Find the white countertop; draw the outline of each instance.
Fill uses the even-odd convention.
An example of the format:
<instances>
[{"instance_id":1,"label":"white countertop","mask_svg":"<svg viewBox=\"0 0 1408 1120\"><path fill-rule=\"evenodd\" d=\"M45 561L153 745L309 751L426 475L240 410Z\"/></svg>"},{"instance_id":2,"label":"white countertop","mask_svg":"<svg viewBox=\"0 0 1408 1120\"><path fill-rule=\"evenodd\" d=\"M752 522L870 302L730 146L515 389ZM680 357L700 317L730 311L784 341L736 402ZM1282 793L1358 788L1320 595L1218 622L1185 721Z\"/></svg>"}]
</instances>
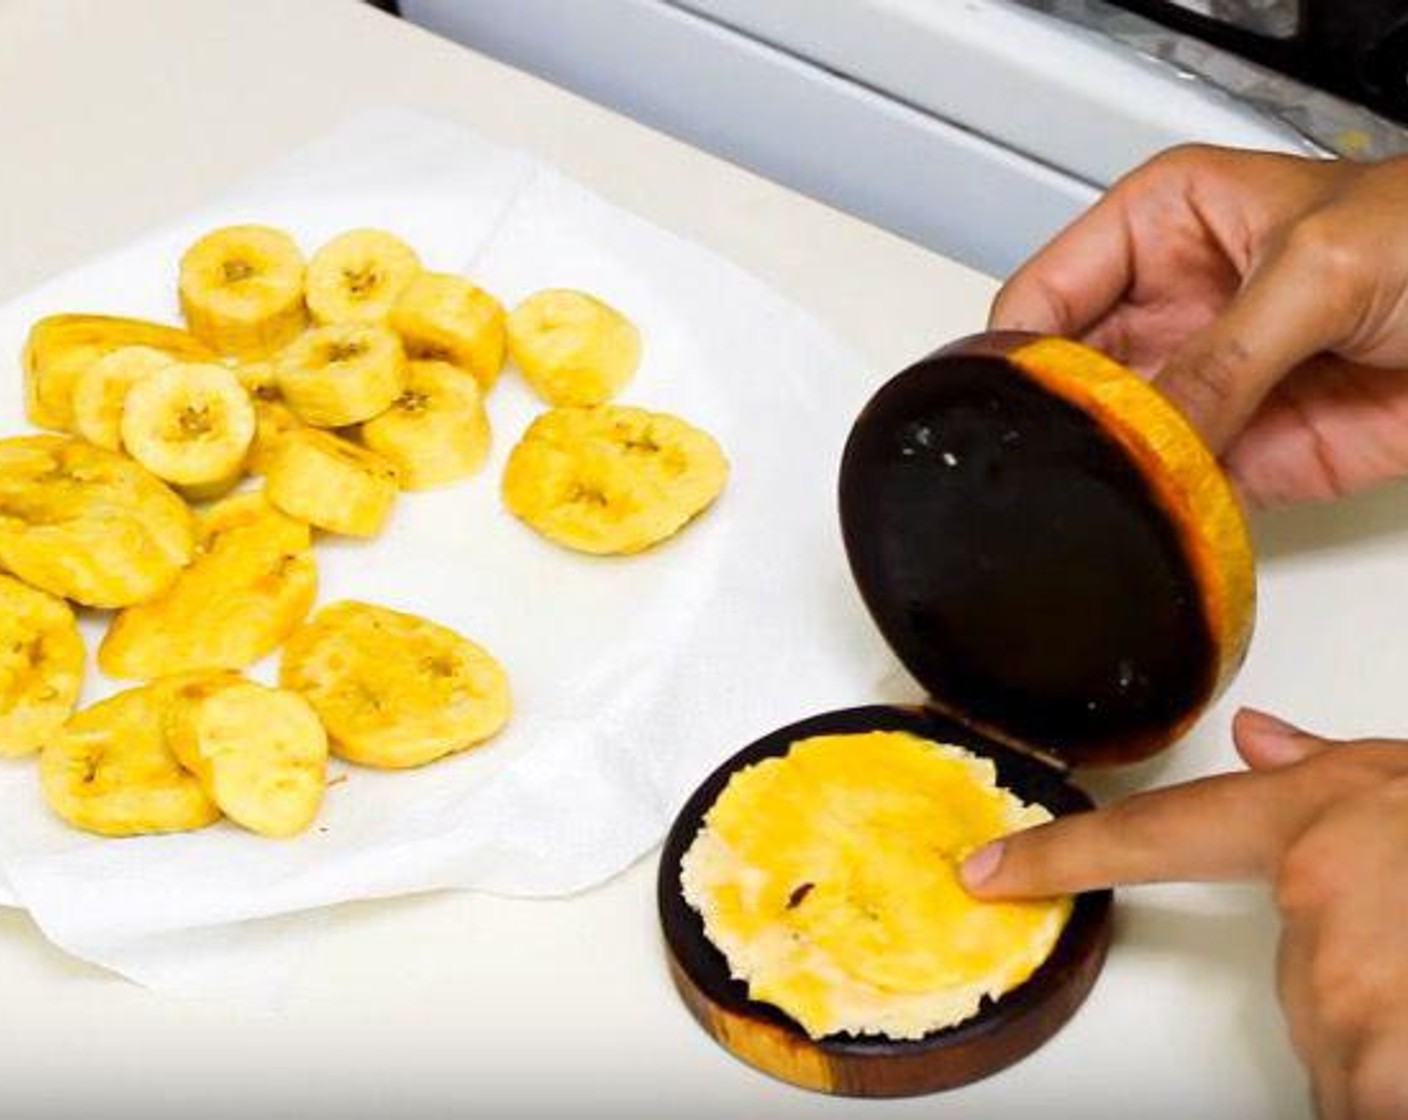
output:
<instances>
[{"instance_id":1,"label":"white countertop","mask_svg":"<svg viewBox=\"0 0 1408 1120\"><path fill-rule=\"evenodd\" d=\"M732 1061L696 1028L669 987L654 911L653 856L605 887L568 901L523 902L460 894L346 906L332 911L290 1007L272 1015L158 996L73 961L51 947L23 913L0 909L0 1116L197 1116L524 1115L697 1116L910 1115L1034 1116L1301 1115L1300 1077L1283 1041L1270 990L1272 946L1264 902L1253 892L1143 894L1122 907L1121 942L1092 999L1062 1035L1022 1065L984 1084L939 1099L862 1103L822 1098L776 1084ZM204 0L15 0L0 6L1 299L202 202L222 186L366 106L397 103L456 119L553 162L616 202L727 254L811 310L861 352L876 373L899 368L937 343L980 328L993 282L882 232L350 1ZM1401 531L1383 502L1331 520L1293 519L1272 530L1268 545L1292 578L1369 526L1387 543L1364 562L1385 562ZM1273 666L1287 690L1298 686L1295 618L1273 579L1267 599L1281 611L1269 628L1282 653L1253 662L1244 678L1265 685ZM1293 714L1380 720L1394 696L1386 674L1360 706L1333 690ZM1208 769L1229 757L1218 733L1205 734L1165 775ZM1343 618L1315 635L1327 650L1353 639ZM1351 597L1362 580L1351 564L1336 587ZM1153 1097L1136 1109L1121 1086L1147 1086ZM1308 583L1309 600L1338 591Z\"/></svg>"}]
</instances>

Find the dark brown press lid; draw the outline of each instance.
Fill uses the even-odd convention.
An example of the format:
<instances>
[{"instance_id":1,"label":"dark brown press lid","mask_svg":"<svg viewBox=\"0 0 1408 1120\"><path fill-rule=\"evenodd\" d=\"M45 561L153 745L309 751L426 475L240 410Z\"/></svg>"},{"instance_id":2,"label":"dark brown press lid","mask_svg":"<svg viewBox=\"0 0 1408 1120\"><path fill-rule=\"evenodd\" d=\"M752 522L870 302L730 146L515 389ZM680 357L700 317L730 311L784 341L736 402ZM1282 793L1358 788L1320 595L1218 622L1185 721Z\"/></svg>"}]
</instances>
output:
<instances>
[{"instance_id":1,"label":"dark brown press lid","mask_svg":"<svg viewBox=\"0 0 1408 1120\"><path fill-rule=\"evenodd\" d=\"M1250 540L1237 499L1215 459L1178 410L1140 376L1087 347L1063 339L1004 332L974 336L938 351L896 376L873 397L852 428L840 473L840 512L847 553L863 599L892 649L939 708L1000 741L1055 755L1071 764L1132 762L1156 752L1179 737L1232 677L1245 652L1254 619L1255 579Z\"/></svg>"}]
</instances>

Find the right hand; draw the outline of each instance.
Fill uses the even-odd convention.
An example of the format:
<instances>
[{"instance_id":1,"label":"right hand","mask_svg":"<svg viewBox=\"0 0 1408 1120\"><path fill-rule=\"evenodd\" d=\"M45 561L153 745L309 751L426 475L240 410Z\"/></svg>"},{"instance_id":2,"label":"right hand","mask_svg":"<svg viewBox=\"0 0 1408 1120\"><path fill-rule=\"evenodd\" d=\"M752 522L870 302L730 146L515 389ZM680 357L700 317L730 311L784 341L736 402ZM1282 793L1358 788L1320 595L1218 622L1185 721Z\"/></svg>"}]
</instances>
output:
<instances>
[{"instance_id":1,"label":"right hand","mask_svg":"<svg viewBox=\"0 0 1408 1120\"><path fill-rule=\"evenodd\" d=\"M966 886L983 898L1038 898L1119 884L1176 880L1263 880L1272 883L1283 923L1278 955L1279 990L1293 1045L1309 1072L1320 1116L1327 1120L1399 1120L1408 1115L1408 943L1408 743L1380 740L1333 744L1259 713L1240 713L1233 734L1250 772L1220 775L1138 795L1102 809L1069 816L998 840L971 856L962 869Z\"/></svg>"},{"instance_id":2,"label":"right hand","mask_svg":"<svg viewBox=\"0 0 1408 1120\"><path fill-rule=\"evenodd\" d=\"M991 326L1061 334L1084 340L1147 374L1189 415L1253 505L1335 497L1408 473L1408 159L1365 165L1193 146L1168 151L1132 173L1010 278L993 303Z\"/></svg>"}]
</instances>

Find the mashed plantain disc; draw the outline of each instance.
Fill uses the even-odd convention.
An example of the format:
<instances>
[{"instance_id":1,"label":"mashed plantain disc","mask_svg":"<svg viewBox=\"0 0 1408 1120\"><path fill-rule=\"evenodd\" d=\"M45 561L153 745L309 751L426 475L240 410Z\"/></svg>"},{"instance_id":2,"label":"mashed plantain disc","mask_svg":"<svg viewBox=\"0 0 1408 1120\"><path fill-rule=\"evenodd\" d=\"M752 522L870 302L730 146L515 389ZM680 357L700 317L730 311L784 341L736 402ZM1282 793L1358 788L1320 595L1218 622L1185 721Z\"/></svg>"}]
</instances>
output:
<instances>
[{"instance_id":1,"label":"mashed plantain disc","mask_svg":"<svg viewBox=\"0 0 1408 1120\"><path fill-rule=\"evenodd\" d=\"M813 1038L842 1032L913 1039L971 1018L985 997L995 998L1023 983L1050 954L1070 912L1070 899L1020 903L984 903L971 898L958 881L957 867L969 853L993 838L1051 819L1044 807L1025 804L997 783L994 764L960 748L931 742L904 731L811 737L793 745L786 756L768 759L734 774L681 863L684 897L702 916L707 937L727 957L733 977L748 982L751 998L775 1005L793 1017Z\"/></svg>"}]
</instances>

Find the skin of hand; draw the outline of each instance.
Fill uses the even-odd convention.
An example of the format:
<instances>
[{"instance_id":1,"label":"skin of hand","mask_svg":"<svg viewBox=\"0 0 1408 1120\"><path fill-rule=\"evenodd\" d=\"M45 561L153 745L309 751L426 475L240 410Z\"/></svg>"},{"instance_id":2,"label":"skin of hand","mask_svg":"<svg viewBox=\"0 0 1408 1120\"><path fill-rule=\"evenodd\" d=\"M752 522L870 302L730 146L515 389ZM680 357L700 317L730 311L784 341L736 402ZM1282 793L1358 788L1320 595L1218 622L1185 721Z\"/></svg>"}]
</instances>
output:
<instances>
[{"instance_id":1,"label":"skin of hand","mask_svg":"<svg viewBox=\"0 0 1408 1120\"><path fill-rule=\"evenodd\" d=\"M1103 809L1066 817L990 844L969 857L961 871L967 890L982 899L1042 897L1114 885L1163 881L1263 880L1271 885L1283 923L1278 952L1278 989L1293 1045L1309 1072L1317 1108L1324 1120L1386 1120L1408 1116L1408 779L1408 743L1384 740L1335 743L1313 736L1268 715L1243 709L1234 722L1234 740L1249 769L1139 794Z\"/></svg>"},{"instance_id":2,"label":"skin of hand","mask_svg":"<svg viewBox=\"0 0 1408 1120\"><path fill-rule=\"evenodd\" d=\"M1257 506L1336 497L1408 473L1408 158L1370 165L1193 146L1174 149L1133 171L1010 278L994 302L989 325L996 329L1021 329L1079 338L1149 375L1186 413L1221 458L1246 499Z\"/></svg>"}]
</instances>

